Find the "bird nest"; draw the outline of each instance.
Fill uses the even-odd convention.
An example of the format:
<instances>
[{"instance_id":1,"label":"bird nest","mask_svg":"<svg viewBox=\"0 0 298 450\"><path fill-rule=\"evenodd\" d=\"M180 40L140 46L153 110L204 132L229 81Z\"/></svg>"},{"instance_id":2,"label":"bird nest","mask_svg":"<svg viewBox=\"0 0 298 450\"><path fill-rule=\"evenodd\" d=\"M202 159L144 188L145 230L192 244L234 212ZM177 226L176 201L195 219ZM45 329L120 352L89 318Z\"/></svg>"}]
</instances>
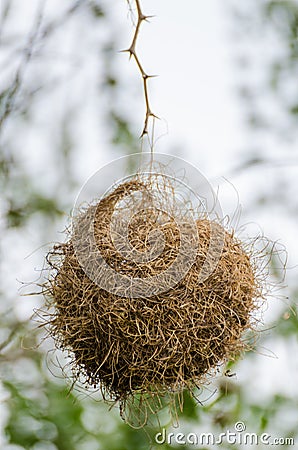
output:
<instances>
[{"instance_id":1,"label":"bird nest","mask_svg":"<svg viewBox=\"0 0 298 450\"><path fill-rule=\"evenodd\" d=\"M72 362L73 374L88 386L101 388L105 398L120 402L123 411L129 399L136 397L161 396L201 386L220 365L239 356L248 347L242 334L252 327L253 314L258 307L261 290L255 263L249 253L231 231L227 231L218 221L208 219L207 214L195 212L187 201L176 201L173 184L162 177L146 179L136 177L115 187L100 200L84 208L73 219L73 225L66 242L54 246L47 256L50 267L49 276L44 288L51 314L48 320L48 327L59 348L70 351L73 356Z\"/></svg>"}]
</instances>

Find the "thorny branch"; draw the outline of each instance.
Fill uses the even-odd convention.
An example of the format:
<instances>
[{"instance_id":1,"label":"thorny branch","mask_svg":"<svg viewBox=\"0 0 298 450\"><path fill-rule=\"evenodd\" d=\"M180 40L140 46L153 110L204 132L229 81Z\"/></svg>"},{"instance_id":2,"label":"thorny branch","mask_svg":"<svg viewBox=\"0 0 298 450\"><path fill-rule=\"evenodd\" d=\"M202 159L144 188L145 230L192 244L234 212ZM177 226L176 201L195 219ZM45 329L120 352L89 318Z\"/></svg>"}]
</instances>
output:
<instances>
[{"instance_id":1,"label":"thorny branch","mask_svg":"<svg viewBox=\"0 0 298 450\"><path fill-rule=\"evenodd\" d=\"M141 7L140 0L135 0L137 13L137 21L131 45L128 49L122 52L128 52L130 58L133 57L141 74L143 81L143 85L145 101L146 111L143 131L142 132L141 137L148 133L148 124L150 117L158 118L152 111L150 106L148 88L148 79L153 77L156 75L148 75L145 71L143 67L137 54L136 47L140 29L142 22L146 21L153 16L144 15ZM127 0L127 1L130 6L130 0Z\"/></svg>"}]
</instances>

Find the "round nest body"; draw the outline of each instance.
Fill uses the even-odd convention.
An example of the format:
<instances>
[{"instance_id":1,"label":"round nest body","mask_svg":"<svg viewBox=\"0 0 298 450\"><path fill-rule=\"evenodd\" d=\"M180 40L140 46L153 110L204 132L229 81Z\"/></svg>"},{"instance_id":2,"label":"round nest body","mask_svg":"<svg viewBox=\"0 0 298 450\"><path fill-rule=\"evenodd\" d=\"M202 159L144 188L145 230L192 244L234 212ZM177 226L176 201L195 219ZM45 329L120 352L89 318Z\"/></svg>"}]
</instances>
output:
<instances>
[{"instance_id":1,"label":"round nest body","mask_svg":"<svg viewBox=\"0 0 298 450\"><path fill-rule=\"evenodd\" d=\"M100 388L111 399L125 402L131 395L140 394L174 392L202 385L208 376L223 363L238 356L247 348L242 333L251 327L253 314L258 305L259 289L256 270L250 256L233 233L203 216L196 218L195 223L199 238L199 245L195 260L185 275L168 289L149 296L127 296L105 288L90 276L78 259L75 241L79 241L87 249L90 267L99 255L94 255L88 246L87 231L92 223L95 242L104 260L115 272L120 273L128 279L147 279L163 272L172 265L178 254L181 238L176 220L179 215L187 224L187 216L181 205L161 208L169 196L161 194L159 208L150 208L152 188L149 183L135 179L122 184L95 204L89 206L74 219L74 225L66 243L56 245L48 256L51 268L47 289L49 305L55 309L49 321L50 330L59 347L72 352L74 373L88 385ZM120 218L125 217L129 206L123 199L139 194L140 191L146 194L142 198L143 209L130 218L127 235L132 249L144 254L153 248L151 238L160 229L164 238L162 251L153 258L124 258L111 237L111 221L116 209ZM208 254L213 224L213 232L224 238L220 256L212 273L201 282L198 278ZM168 214L170 208L173 215Z\"/></svg>"}]
</instances>

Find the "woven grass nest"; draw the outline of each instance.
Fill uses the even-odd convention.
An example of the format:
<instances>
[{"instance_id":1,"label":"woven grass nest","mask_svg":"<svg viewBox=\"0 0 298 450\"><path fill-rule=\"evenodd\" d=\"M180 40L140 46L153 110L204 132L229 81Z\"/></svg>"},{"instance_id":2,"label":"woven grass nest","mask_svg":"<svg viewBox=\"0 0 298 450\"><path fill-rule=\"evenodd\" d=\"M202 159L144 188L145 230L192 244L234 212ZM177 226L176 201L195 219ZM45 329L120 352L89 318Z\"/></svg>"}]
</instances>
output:
<instances>
[{"instance_id":1,"label":"woven grass nest","mask_svg":"<svg viewBox=\"0 0 298 450\"><path fill-rule=\"evenodd\" d=\"M176 204L162 186L159 192L150 181L136 178L119 185L99 201L84 208L74 219L74 223L65 243L55 245L47 257L51 271L44 288L49 307L53 310L48 321L49 330L59 348L70 351L73 356L72 365L74 375L83 380L87 386L100 388L105 397L119 402L123 409L128 400L134 396L159 395L178 392L204 384L206 378L224 363L239 356L247 347L242 333L252 327L253 315L259 304L260 290L256 267L251 256L232 232L225 230L221 224L212 222L202 213L194 221L199 237L199 244L194 262L181 279L167 290L151 295L130 296L128 287L125 295L102 287L98 262L98 254L89 246L90 225L96 245L105 262L116 272L130 280L137 278L145 283L157 274L163 273L172 265L178 254L181 238L176 219L187 227L189 204ZM111 237L111 221L116 209L120 222L126 218L129 205L124 199L139 199L142 192L143 209L138 208L138 213L129 218L128 237L131 247L140 254L144 254L154 247L154 233L163 231L163 250L153 258L140 260L123 255ZM221 252L214 270L203 282L198 279L209 251L211 231L222 240ZM80 262L76 251L77 241L88 256L85 263L97 269L91 274ZM160 201L158 207L152 205L152 195ZM113 280L103 280L109 283L113 287Z\"/></svg>"}]
</instances>

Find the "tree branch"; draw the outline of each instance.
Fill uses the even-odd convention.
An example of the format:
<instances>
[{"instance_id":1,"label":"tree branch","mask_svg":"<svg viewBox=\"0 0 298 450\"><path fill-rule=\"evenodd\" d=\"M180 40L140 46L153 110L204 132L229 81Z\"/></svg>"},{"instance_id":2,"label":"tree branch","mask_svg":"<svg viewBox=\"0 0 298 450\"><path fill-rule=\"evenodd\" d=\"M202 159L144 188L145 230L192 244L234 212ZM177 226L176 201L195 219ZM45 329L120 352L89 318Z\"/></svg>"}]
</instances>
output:
<instances>
[{"instance_id":1,"label":"tree branch","mask_svg":"<svg viewBox=\"0 0 298 450\"><path fill-rule=\"evenodd\" d=\"M143 81L143 86L145 101L146 112L145 116L144 125L141 137L148 133L148 125L150 117L158 118L152 111L150 105L148 87L148 80L155 75L148 75L145 71L143 67L137 54L136 47L137 42L142 22L147 21L151 16L144 15L141 8L140 0L135 0L137 12L137 22L135 28L135 32L133 36L132 42L129 48L122 52L128 52L130 58L133 57L141 74ZM127 0L129 5L130 0Z\"/></svg>"}]
</instances>

